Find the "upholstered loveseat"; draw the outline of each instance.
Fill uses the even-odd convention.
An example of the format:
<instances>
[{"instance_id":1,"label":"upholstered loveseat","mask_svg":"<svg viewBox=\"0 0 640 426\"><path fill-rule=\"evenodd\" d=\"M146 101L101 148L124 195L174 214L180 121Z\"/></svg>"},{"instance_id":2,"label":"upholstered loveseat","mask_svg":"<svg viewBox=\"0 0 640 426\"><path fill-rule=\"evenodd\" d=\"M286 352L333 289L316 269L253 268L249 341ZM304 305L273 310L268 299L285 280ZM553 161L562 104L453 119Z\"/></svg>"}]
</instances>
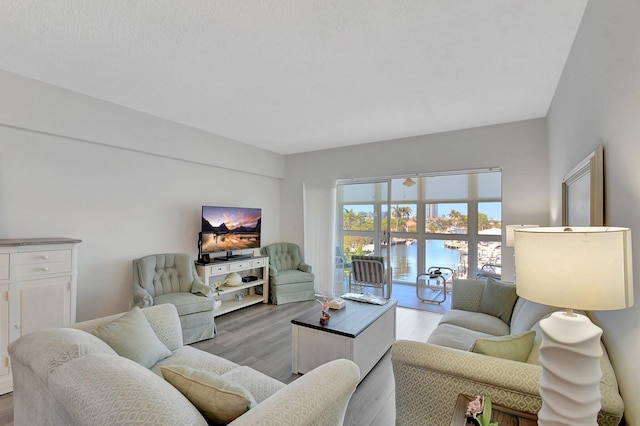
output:
<instances>
[{"instance_id":1,"label":"upholstered loveseat","mask_svg":"<svg viewBox=\"0 0 640 426\"><path fill-rule=\"evenodd\" d=\"M515 288L488 280L455 280L452 286L452 309L442 317L437 327L425 343L399 340L392 347L392 362L396 387L396 420L398 425L449 426L458 394L473 395L490 395L493 403L530 413L537 413L542 405L538 389L541 370L539 359L540 331L538 322L558 309L516 297ZM619 425L624 409L613 369L603 345L604 354L601 361L602 377L600 385L602 407L598 417L598 425Z\"/></svg>"},{"instance_id":2,"label":"upholstered loveseat","mask_svg":"<svg viewBox=\"0 0 640 426\"><path fill-rule=\"evenodd\" d=\"M323 365L287 385L250 368L183 344L180 324L175 305L163 304L143 309L135 308L127 313L76 324L73 328L58 328L27 334L11 344L9 349L14 381L14 424L19 425L201 425L227 423L238 425L274 424L283 425L341 425L348 402L359 380L358 366L347 360L337 360ZM123 338L123 333L131 335L129 341Z\"/></svg>"}]
</instances>

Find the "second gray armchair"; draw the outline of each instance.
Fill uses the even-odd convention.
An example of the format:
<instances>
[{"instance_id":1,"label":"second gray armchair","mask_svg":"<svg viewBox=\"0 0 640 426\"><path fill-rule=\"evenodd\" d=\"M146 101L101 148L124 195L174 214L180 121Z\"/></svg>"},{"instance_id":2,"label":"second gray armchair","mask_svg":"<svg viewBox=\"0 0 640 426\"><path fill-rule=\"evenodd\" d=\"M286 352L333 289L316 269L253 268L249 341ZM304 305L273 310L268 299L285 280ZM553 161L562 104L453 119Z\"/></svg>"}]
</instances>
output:
<instances>
[{"instance_id":1,"label":"second gray armchair","mask_svg":"<svg viewBox=\"0 0 640 426\"><path fill-rule=\"evenodd\" d=\"M311 271L312 267L304 262L299 248L296 244L290 243L275 243L262 248L262 254L269 256L269 273L270 299L273 304L281 304L300 301L313 300L315 296L314 291L314 275Z\"/></svg>"}]
</instances>

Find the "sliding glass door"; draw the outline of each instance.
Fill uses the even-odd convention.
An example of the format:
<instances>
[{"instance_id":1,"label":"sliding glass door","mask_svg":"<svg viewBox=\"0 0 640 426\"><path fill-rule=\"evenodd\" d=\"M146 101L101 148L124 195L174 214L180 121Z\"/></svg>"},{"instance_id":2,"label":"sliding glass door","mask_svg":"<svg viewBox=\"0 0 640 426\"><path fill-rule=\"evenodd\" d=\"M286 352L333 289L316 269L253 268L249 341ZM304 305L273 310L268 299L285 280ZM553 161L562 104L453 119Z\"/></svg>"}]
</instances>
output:
<instances>
[{"instance_id":1,"label":"sliding glass door","mask_svg":"<svg viewBox=\"0 0 640 426\"><path fill-rule=\"evenodd\" d=\"M352 255L377 256L383 256L389 269L389 240L390 228L389 213L390 209L389 200L389 180L383 180L341 184L337 185L336 243L336 266L337 276L344 279L336 280L336 294L341 294L348 291L347 284Z\"/></svg>"},{"instance_id":2,"label":"sliding glass door","mask_svg":"<svg viewBox=\"0 0 640 426\"><path fill-rule=\"evenodd\" d=\"M393 272L392 278L395 283L415 284L416 276L434 265L453 269L459 278L472 278L482 275L500 276L501 260L501 173L499 169L441 174L425 174L357 182L345 181L337 184L336 247L337 285L348 275L351 255L383 255ZM336 287L336 295L341 290Z\"/></svg>"}]
</instances>

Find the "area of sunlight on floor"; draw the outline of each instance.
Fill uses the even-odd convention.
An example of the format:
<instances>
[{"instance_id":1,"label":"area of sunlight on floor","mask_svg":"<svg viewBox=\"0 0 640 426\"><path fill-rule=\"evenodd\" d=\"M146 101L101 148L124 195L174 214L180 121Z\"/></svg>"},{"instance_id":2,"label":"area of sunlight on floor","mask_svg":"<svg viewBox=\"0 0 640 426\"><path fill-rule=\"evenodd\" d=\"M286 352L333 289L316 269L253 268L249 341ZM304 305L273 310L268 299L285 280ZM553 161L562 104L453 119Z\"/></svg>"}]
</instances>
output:
<instances>
[{"instance_id":1,"label":"area of sunlight on floor","mask_svg":"<svg viewBox=\"0 0 640 426\"><path fill-rule=\"evenodd\" d=\"M396 339L420 341L425 342L431 333L436 327L442 315L430 312L407 308L397 307L396 312Z\"/></svg>"}]
</instances>

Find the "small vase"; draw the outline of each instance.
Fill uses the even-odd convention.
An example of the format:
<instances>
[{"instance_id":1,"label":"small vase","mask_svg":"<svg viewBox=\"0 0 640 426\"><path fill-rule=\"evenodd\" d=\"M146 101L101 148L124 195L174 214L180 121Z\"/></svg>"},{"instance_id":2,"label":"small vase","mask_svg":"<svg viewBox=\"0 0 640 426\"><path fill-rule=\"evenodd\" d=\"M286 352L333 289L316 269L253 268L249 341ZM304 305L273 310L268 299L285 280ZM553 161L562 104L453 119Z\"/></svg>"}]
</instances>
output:
<instances>
[{"instance_id":1,"label":"small vase","mask_svg":"<svg viewBox=\"0 0 640 426\"><path fill-rule=\"evenodd\" d=\"M465 426L467 425L480 426L480 425L479 421L475 418L471 416L468 416L466 417Z\"/></svg>"},{"instance_id":2,"label":"small vase","mask_svg":"<svg viewBox=\"0 0 640 426\"><path fill-rule=\"evenodd\" d=\"M330 320L331 316L328 312L323 311L321 312L320 323L321 325L325 325L328 324L329 320Z\"/></svg>"}]
</instances>

